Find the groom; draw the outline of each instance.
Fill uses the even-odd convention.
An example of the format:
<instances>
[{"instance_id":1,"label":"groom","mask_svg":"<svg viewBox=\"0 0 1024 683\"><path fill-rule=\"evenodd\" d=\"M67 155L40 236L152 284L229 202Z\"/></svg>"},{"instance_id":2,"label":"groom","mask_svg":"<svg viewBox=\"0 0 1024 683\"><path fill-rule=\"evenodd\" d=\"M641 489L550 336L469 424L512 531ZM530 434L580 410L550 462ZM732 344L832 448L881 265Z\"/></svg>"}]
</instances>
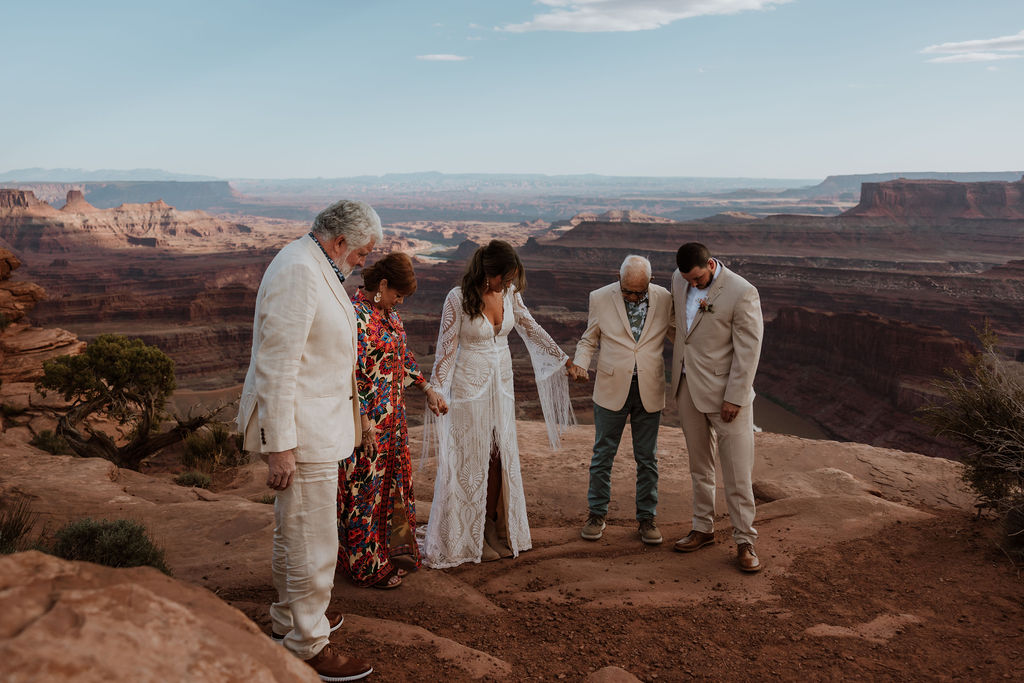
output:
<instances>
[{"instance_id":1,"label":"groom","mask_svg":"<svg viewBox=\"0 0 1024 683\"><path fill-rule=\"evenodd\" d=\"M677 269L672 276L672 291L676 319L672 387L687 445L693 491L692 531L673 546L679 552L692 552L714 543L715 463L716 450L723 475L727 504L733 526L739 570L757 573L763 567L753 547L758 535L753 526L755 506L752 488L752 472L754 463L753 384L762 343L763 321L757 288L710 256L708 249L700 243L682 244L677 253Z\"/></svg>"}]
</instances>

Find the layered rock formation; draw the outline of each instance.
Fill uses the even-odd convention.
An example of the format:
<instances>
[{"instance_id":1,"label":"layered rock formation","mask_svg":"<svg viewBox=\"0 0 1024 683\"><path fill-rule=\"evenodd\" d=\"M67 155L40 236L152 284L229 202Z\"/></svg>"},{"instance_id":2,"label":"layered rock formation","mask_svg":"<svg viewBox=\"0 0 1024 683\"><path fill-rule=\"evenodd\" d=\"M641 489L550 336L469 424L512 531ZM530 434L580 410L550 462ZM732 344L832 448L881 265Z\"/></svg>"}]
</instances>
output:
<instances>
[{"instance_id":1,"label":"layered rock formation","mask_svg":"<svg viewBox=\"0 0 1024 683\"><path fill-rule=\"evenodd\" d=\"M855 216L883 218L906 224L943 224L966 219L993 219L1015 221L1024 220L1024 180L1013 182L979 182L965 183L937 180L914 180L901 179L878 183L863 183L860 203L842 215L850 217Z\"/></svg>"},{"instance_id":2,"label":"layered rock formation","mask_svg":"<svg viewBox=\"0 0 1024 683\"><path fill-rule=\"evenodd\" d=\"M9 251L0 248L0 406L3 410L0 416L0 431L10 431L27 440L45 430L52 430L55 424L49 408L67 404L58 396L44 396L36 391L34 384L42 375L42 366L45 361L59 356L79 353L86 345L73 334L63 329L35 327L26 322L26 317L37 303L45 297L43 289L34 283L13 281L9 279L13 271L20 267L20 261Z\"/></svg>"},{"instance_id":3,"label":"layered rock formation","mask_svg":"<svg viewBox=\"0 0 1024 683\"><path fill-rule=\"evenodd\" d=\"M961 449L955 444L933 438L928 427L916 420L916 409L942 398L934 384L946 369L965 370L965 356L973 350L971 346L942 329L884 318L874 313L828 313L790 306L779 310L765 328L763 351L755 387L764 394L779 398L796 412L826 426L837 438L884 447L914 449L933 455L957 457Z\"/></svg>"},{"instance_id":4,"label":"layered rock formation","mask_svg":"<svg viewBox=\"0 0 1024 683\"><path fill-rule=\"evenodd\" d=\"M80 191L69 189L67 202L61 211L36 199L31 191L0 189L0 238L15 250L54 253L65 253L86 248L119 248L127 246L170 246L183 240L197 240L220 234L247 234L252 230L244 224L225 221L199 211L180 212L161 200L142 204L125 204L113 209L99 210L86 201Z\"/></svg>"}]
</instances>

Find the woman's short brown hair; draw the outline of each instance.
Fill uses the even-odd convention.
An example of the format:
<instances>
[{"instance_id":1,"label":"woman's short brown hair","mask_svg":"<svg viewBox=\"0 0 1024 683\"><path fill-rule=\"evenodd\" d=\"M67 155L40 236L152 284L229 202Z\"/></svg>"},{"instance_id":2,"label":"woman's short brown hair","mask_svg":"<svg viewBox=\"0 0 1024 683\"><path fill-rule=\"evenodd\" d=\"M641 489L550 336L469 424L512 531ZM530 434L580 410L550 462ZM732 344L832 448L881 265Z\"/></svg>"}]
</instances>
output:
<instances>
[{"instance_id":1,"label":"woman's short brown hair","mask_svg":"<svg viewBox=\"0 0 1024 683\"><path fill-rule=\"evenodd\" d=\"M404 297L412 295L418 289L412 262L409 256L401 252L392 252L362 270L362 275L365 288L369 291L376 291L382 280L386 280L389 287L396 290Z\"/></svg>"}]
</instances>

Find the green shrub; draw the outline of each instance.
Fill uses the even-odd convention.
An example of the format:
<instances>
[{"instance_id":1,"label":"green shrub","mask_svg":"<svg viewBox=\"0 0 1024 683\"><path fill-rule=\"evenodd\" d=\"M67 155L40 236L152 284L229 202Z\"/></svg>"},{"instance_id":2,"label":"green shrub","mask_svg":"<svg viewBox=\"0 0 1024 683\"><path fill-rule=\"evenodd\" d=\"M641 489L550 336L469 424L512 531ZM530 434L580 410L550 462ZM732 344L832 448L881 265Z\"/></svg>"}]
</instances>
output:
<instances>
[{"instance_id":1,"label":"green shrub","mask_svg":"<svg viewBox=\"0 0 1024 683\"><path fill-rule=\"evenodd\" d=\"M68 560L87 561L112 567L151 566L167 574L172 574L164 561L164 551L152 542L145 527L140 523L127 520L96 520L85 518L70 523L58 530L55 536L52 554Z\"/></svg>"},{"instance_id":2,"label":"green shrub","mask_svg":"<svg viewBox=\"0 0 1024 683\"><path fill-rule=\"evenodd\" d=\"M8 554L27 549L32 546L28 541L28 537L35 525L36 517L30 510L28 503L25 499L21 499L16 502L11 502L0 511L0 554Z\"/></svg>"},{"instance_id":3,"label":"green shrub","mask_svg":"<svg viewBox=\"0 0 1024 683\"><path fill-rule=\"evenodd\" d=\"M193 470L178 475L174 480L175 483L181 486L203 488L208 489L212 483L211 477L205 473Z\"/></svg>"},{"instance_id":4,"label":"green shrub","mask_svg":"<svg viewBox=\"0 0 1024 683\"><path fill-rule=\"evenodd\" d=\"M245 457L242 451L238 448L236 435L231 432L226 425L219 423L213 423L197 431L186 438L184 442L184 451L181 458L182 464L189 470L196 470L204 472L212 472L223 469L237 466L245 462Z\"/></svg>"},{"instance_id":5,"label":"green shrub","mask_svg":"<svg viewBox=\"0 0 1024 683\"><path fill-rule=\"evenodd\" d=\"M968 356L966 372L947 371L947 380L937 383L947 401L926 407L923 412L925 421L931 425L937 435L950 437L968 446L963 458L965 482L978 494L981 507L993 510L1000 516L1006 536L1004 549L1017 559L1024 560L1024 364L1007 359L998 351L994 334L987 327L978 335L983 349L979 353Z\"/></svg>"},{"instance_id":6,"label":"green shrub","mask_svg":"<svg viewBox=\"0 0 1024 683\"><path fill-rule=\"evenodd\" d=\"M59 454L72 454L73 452L65 438L49 430L44 430L30 439L30 444L40 449L56 455Z\"/></svg>"}]
</instances>

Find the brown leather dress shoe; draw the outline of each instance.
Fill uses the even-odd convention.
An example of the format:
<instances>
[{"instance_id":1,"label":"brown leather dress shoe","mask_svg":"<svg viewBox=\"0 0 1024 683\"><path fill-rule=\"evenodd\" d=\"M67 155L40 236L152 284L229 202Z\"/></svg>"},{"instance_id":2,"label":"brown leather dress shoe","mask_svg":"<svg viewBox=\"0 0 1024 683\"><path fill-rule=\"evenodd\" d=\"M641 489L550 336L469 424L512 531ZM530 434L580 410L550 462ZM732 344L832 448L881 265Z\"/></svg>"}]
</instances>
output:
<instances>
[{"instance_id":1,"label":"brown leather dress shoe","mask_svg":"<svg viewBox=\"0 0 1024 683\"><path fill-rule=\"evenodd\" d=\"M760 571L763 567L755 552L752 544L748 543L740 543L737 549L737 558L739 569L742 571L751 573Z\"/></svg>"},{"instance_id":2,"label":"brown leather dress shoe","mask_svg":"<svg viewBox=\"0 0 1024 683\"><path fill-rule=\"evenodd\" d=\"M675 551L684 552L692 552L715 543L715 538L713 533L707 533L695 530L691 530L688 535L676 542L673 547Z\"/></svg>"},{"instance_id":3,"label":"brown leather dress shoe","mask_svg":"<svg viewBox=\"0 0 1024 683\"><path fill-rule=\"evenodd\" d=\"M339 653L331 644L327 644L321 651L306 661L318 674L323 681L334 682L340 682L360 680L372 673L372 667L366 663L353 657L347 657Z\"/></svg>"}]
</instances>

